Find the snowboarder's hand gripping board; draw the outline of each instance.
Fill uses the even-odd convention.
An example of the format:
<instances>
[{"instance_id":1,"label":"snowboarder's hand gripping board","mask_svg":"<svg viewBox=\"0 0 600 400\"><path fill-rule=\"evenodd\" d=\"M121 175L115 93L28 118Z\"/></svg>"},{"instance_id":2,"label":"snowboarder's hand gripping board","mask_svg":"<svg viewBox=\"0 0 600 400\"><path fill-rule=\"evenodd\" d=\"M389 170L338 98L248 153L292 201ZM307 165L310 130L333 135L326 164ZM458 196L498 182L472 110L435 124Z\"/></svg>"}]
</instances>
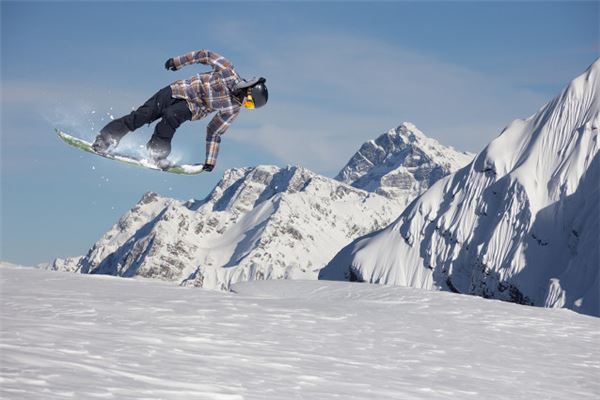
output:
<instances>
[{"instance_id":1,"label":"snowboarder's hand gripping board","mask_svg":"<svg viewBox=\"0 0 600 400\"><path fill-rule=\"evenodd\" d=\"M154 164L146 160L136 159L130 156L118 154L119 153L99 153L94 150L91 143L67 134L55 128L55 130L60 139L69 145L100 156L128 164L150 169L158 170L181 175L195 175L204 171L203 164L194 164L172 165L174 164L159 166Z\"/></svg>"}]
</instances>

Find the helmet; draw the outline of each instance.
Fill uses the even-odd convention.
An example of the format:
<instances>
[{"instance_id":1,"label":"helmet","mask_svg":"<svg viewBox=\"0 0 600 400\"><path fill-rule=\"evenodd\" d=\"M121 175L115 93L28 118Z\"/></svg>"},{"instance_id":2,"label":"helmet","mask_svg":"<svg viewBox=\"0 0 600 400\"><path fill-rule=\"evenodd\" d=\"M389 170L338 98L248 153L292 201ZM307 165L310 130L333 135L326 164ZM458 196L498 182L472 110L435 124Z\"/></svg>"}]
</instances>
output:
<instances>
[{"instance_id":1,"label":"helmet","mask_svg":"<svg viewBox=\"0 0 600 400\"><path fill-rule=\"evenodd\" d=\"M259 108L263 106L267 103L268 99L268 92L267 88L265 84L267 79L261 77L258 81L258 83L251 88L251 96L254 102L255 108Z\"/></svg>"},{"instance_id":2,"label":"helmet","mask_svg":"<svg viewBox=\"0 0 600 400\"><path fill-rule=\"evenodd\" d=\"M237 87L239 89L243 89L245 98L244 105L247 108L259 108L263 106L267 103L268 99L268 91L266 85L266 79L262 77L258 79L254 78L249 81L245 81L240 83Z\"/></svg>"}]
</instances>

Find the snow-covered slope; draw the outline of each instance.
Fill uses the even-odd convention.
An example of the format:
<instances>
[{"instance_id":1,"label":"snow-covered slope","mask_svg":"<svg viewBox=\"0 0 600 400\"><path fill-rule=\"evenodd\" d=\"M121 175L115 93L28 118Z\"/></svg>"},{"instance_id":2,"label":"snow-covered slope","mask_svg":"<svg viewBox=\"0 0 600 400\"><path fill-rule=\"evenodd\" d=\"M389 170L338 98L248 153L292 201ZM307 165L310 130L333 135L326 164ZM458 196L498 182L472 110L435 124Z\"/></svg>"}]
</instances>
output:
<instances>
[{"instance_id":1,"label":"snow-covered slope","mask_svg":"<svg viewBox=\"0 0 600 400\"><path fill-rule=\"evenodd\" d=\"M319 276L324 279L352 279L425 288L438 288L547 307L567 307L587 314L600 315L599 294L600 162L598 154L598 131L600 124L600 59L566 87L557 97L528 119L514 121L466 167L440 180L406 209L395 222L383 230L358 239L338 253Z\"/></svg>"},{"instance_id":2,"label":"snow-covered slope","mask_svg":"<svg viewBox=\"0 0 600 400\"><path fill-rule=\"evenodd\" d=\"M379 195L360 190L299 167L258 166L254 168L231 169L226 172L223 178L205 200L184 202L161 197L154 193L149 193L94 245L87 255L81 258L56 261L50 268L56 270L106 274L129 277L138 276L181 282L187 285L226 289L232 282L257 279L304 278L316 279L318 270L343 246L355 238L387 225L401 210L398 205Z\"/></svg>"},{"instance_id":3,"label":"snow-covered slope","mask_svg":"<svg viewBox=\"0 0 600 400\"><path fill-rule=\"evenodd\" d=\"M376 139L364 143L359 150L339 173L336 179L355 187L380 194L401 203L404 207L418 195L423 192L439 179L463 167L471 161L474 155L466 152L458 152L454 148L444 146L435 140L427 137L411 123L407 122L381 135Z\"/></svg>"},{"instance_id":4,"label":"snow-covered slope","mask_svg":"<svg viewBox=\"0 0 600 400\"><path fill-rule=\"evenodd\" d=\"M234 293L187 289L158 282L0 267L2 310L0 314L0 399L156 399L217 400L346 399L352 400L443 399L596 399L600 396L598 335L600 320L569 311L525 307L473 297L408 288L320 281L265 281L234 285Z\"/></svg>"}]
</instances>

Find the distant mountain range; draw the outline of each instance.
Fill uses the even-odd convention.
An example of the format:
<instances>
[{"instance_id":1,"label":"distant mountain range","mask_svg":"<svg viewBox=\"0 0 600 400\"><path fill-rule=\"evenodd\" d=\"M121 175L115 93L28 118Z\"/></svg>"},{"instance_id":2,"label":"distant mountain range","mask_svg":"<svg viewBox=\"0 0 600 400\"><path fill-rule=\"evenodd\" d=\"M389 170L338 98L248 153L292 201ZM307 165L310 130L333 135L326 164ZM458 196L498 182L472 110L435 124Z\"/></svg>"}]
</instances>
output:
<instances>
[{"instance_id":1,"label":"distant mountain range","mask_svg":"<svg viewBox=\"0 0 600 400\"><path fill-rule=\"evenodd\" d=\"M437 180L470 161L471 155L453 150L427 138L410 123L404 124L363 145L339 174L337 180L321 176L302 167L261 166L228 170L205 200L184 202L162 197L155 193L148 193L127 213L82 257L55 260L49 268L55 270L153 278L179 282L185 285L227 289L234 282L258 279L317 278L318 272L342 247L358 237L382 228L391 222L411 200Z\"/></svg>"}]
</instances>

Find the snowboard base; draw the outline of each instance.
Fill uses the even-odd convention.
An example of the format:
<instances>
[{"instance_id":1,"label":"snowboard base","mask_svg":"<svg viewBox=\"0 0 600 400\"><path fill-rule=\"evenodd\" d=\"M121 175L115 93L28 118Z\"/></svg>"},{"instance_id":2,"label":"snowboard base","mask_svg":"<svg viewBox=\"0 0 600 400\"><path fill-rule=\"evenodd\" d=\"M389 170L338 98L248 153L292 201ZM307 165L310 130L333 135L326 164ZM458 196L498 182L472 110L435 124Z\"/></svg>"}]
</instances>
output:
<instances>
[{"instance_id":1,"label":"snowboard base","mask_svg":"<svg viewBox=\"0 0 600 400\"><path fill-rule=\"evenodd\" d=\"M70 135L56 128L55 130L60 139L69 145L87 152L98 155L105 158L118 161L127 164L149 169L167 172L182 175L196 175L203 172L203 164L193 164L171 165L166 168L162 168L147 160L137 159L127 155L121 154L117 152L105 153L96 152L92 147L92 143L83 140Z\"/></svg>"}]
</instances>

